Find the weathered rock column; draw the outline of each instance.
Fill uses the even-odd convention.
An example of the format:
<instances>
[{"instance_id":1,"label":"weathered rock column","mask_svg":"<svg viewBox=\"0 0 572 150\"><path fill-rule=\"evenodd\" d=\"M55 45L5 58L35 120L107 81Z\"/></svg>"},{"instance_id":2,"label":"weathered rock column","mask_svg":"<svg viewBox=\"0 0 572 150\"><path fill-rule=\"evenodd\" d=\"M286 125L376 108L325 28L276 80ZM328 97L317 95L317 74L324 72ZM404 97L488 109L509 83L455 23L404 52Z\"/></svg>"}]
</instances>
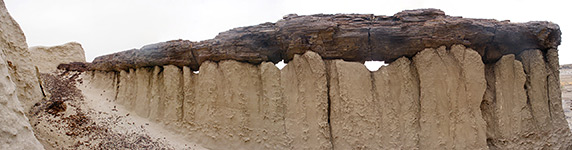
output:
<instances>
[{"instance_id":1,"label":"weathered rock column","mask_svg":"<svg viewBox=\"0 0 572 150\"><path fill-rule=\"evenodd\" d=\"M379 103L374 99L372 77L371 73L363 64L356 62L346 62L342 60L332 60L327 62L329 81L330 119L330 125L332 130L333 142L333 146L337 149L382 149L380 126L379 125L382 115L380 111Z\"/></svg>"},{"instance_id":2,"label":"weathered rock column","mask_svg":"<svg viewBox=\"0 0 572 150\"><path fill-rule=\"evenodd\" d=\"M486 86L486 82L484 76L484 65L479 54L472 50L455 44L449 51L444 46L437 49L427 49L422 51L413 58L415 66L419 74L420 88L420 102L421 106L420 117L420 124L421 130L419 136L419 147L430 149L487 149L486 136L486 125L481 115L480 105Z\"/></svg>"},{"instance_id":3,"label":"weathered rock column","mask_svg":"<svg viewBox=\"0 0 572 150\"><path fill-rule=\"evenodd\" d=\"M139 68L135 70L135 72L136 84L134 88L136 89L136 95L134 96L135 100L133 105L134 107L133 109L135 113L136 113L142 117L149 117L149 109L150 105L149 101L151 98L151 83L150 85L153 70L151 69L153 68Z\"/></svg>"},{"instance_id":4,"label":"weathered rock column","mask_svg":"<svg viewBox=\"0 0 572 150\"><path fill-rule=\"evenodd\" d=\"M416 69L408 58L403 57L386 66L383 66L376 71L372 73L375 92L374 95L377 108L381 119L377 127L381 129L380 134L381 136L381 144L383 149L415 149L419 148L419 134L420 130L419 117L420 113L419 88L419 80Z\"/></svg>"},{"instance_id":5,"label":"weathered rock column","mask_svg":"<svg viewBox=\"0 0 572 150\"><path fill-rule=\"evenodd\" d=\"M284 90L285 114L285 120L287 136L293 140L289 144L291 149L331 149L332 145L330 137L330 129L328 121L328 91L326 75L326 67L324 62L318 54L312 52L308 52L303 55L296 55L293 60L281 70L281 83Z\"/></svg>"}]
</instances>

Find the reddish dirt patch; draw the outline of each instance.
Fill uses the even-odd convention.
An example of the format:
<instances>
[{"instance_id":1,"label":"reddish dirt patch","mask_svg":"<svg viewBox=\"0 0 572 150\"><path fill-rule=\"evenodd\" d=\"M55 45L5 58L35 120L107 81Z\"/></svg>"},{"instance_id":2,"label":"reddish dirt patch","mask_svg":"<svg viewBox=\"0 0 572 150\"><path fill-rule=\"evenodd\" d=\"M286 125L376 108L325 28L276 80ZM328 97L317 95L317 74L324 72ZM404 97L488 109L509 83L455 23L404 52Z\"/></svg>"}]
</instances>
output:
<instances>
[{"instance_id":1,"label":"reddish dirt patch","mask_svg":"<svg viewBox=\"0 0 572 150\"><path fill-rule=\"evenodd\" d=\"M145 134L144 129L137 130L119 131L113 129L120 123L126 122L122 116L115 115L105 112L99 112L82 105L85 105L84 98L81 91L75 85L82 82L79 78L80 72L64 71L60 71L55 74L41 74L42 88L47 96L40 102L34 105L30 113L31 119L34 123L35 130L41 130L51 136L67 136L67 139L73 139L72 144L61 144L64 142L52 142L53 147L59 149L173 149L161 139L152 139L149 135Z\"/></svg>"}]
</instances>

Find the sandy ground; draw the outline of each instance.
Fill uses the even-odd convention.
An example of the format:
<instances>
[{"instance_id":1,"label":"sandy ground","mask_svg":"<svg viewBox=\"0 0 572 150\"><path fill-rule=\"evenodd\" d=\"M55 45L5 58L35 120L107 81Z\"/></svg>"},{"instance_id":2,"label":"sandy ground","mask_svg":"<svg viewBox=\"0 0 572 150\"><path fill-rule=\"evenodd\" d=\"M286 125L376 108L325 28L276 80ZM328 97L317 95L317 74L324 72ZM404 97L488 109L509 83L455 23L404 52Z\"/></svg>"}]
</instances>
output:
<instances>
[{"instance_id":1,"label":"sandy ground","mask_svg":"<svg viewBox=\"0 0 572 150\"><path fill-rule=\"evenodd\" d=\"M572 129L572 69L562 69L560 70L560 74L562 93L563 108L567 119L569 127Z\"/></svg>"},{"instance_id":2,"label":"sandy ground","mask_svg":"<svg viewBox=\"0 0 572 150\"><path fill-rule=\"evenodd\" d=\"M115 102L111 101L115 95L111 92L106 92L102 89L97 89L91 86L86 85L91 81L87 80L82 84L77 87L81 90L85 97L86 105L98 112L108 112L118 116L122 116L124 121L120 122L116 129L125 130L138 130L139 132L143 132L153 138L158 138L160 139L172 148L177 149L191 149L193 150L206 149L194 143L190 142L186 139L184 135L179 134L167 129L164 125L151 121L146 118L143 118L127 111L124 106L116 104ZM140 128L145 130L133 129L135 128Z\"/></svg>"},{"instance_id":3,"label":"sandy ground","mask_svg":"<svg viewBox=\"0 0 572 150\"><path fill-rule=\"evenodd\" d=\"M50 94L48 98L35 105L30 113L33 117L30 118L33 123L34 129L38 138L46 149L176 149L193 150L206 149L198 145L187 140L186 135L169 130L167 125L154 122L136 115L126 110L122 105L118 105L113 101L115 94L114 92L96 88L93 84L99 84L88 79L90 78L85 78L85 74L80 74L76 72L66 73L59 72L52 74L43 74L42 77L45 93Z\"/></svg>"}]
</instances>

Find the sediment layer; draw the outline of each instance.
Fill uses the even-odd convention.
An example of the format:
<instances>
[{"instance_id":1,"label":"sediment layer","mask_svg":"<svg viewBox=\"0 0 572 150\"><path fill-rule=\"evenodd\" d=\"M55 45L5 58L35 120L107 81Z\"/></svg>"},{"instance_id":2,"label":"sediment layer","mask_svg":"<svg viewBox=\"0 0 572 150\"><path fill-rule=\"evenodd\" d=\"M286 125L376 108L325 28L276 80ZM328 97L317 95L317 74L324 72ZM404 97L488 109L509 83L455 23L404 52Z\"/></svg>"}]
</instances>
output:
<instances>
[{"instance_id":1,"label":"sediment layer","mask_svg":"<svg viewBox=\"0 0 572 150\"><path fill-rule=\"evenodd\" d=\"M556 50L548 50L546 54L539 50L528 50L519 55L509 54L494 62L485 64L477 51L462 45L454 45L450 47L428 48L410 58L402 57L372 73L362 63L340 60L325 60L319 54L309 51L302 55L296 55L281 71L270 62L254 64L228 60L217 62L206 61L199 67L199 73L193 73L191 68L172 65L139 68L113 72L91 71L87 73L94 88L105 88L116 93L116 102L126 105L138 115L167 124L176 126L185 131L197 142L208 148L219 149L239 148L248 149L519 149L534 148L563 149L572 148L572 137L564 120L558 91L557 70L554 65L557 60Z\"/></svg>"}]
</instances>

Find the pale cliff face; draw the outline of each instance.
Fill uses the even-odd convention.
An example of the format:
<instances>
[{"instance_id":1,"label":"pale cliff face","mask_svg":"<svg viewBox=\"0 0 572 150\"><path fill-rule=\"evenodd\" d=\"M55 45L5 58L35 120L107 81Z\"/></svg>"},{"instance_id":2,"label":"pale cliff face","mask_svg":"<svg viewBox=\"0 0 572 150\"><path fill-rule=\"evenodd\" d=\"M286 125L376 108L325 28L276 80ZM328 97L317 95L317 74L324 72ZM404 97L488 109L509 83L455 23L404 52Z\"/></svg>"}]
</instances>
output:
<instances>
[{"instance_id":1,"label":"pale cliff face","mask_svg":"<svg viewBox=\"0 0 572 150\"><path fill-rule=\"evenodd\" d=\"M72 42L57 46L47 47L41 46L29 47L33 64L38 68L40 73L48 73L57 70L57 66L60 64L75 62L86 62L85 53L81 45L81 44L75 42Z\"/></svg>"},{"instance_id":2,"label":"pale cliff face","mask_svg":"<svg viewBox=\"0 0 572 150\"><path fill-rule=\"evenodd\" d=\"M17 23L11 17L7 11L3 1L0 1L0 91L0 149L43 149L43 147L35 137L28 119L25 115L28 109L31 105L42 98L38 80L34 67L31 63L24 35Z\"/></svg>"}]
</instances>

